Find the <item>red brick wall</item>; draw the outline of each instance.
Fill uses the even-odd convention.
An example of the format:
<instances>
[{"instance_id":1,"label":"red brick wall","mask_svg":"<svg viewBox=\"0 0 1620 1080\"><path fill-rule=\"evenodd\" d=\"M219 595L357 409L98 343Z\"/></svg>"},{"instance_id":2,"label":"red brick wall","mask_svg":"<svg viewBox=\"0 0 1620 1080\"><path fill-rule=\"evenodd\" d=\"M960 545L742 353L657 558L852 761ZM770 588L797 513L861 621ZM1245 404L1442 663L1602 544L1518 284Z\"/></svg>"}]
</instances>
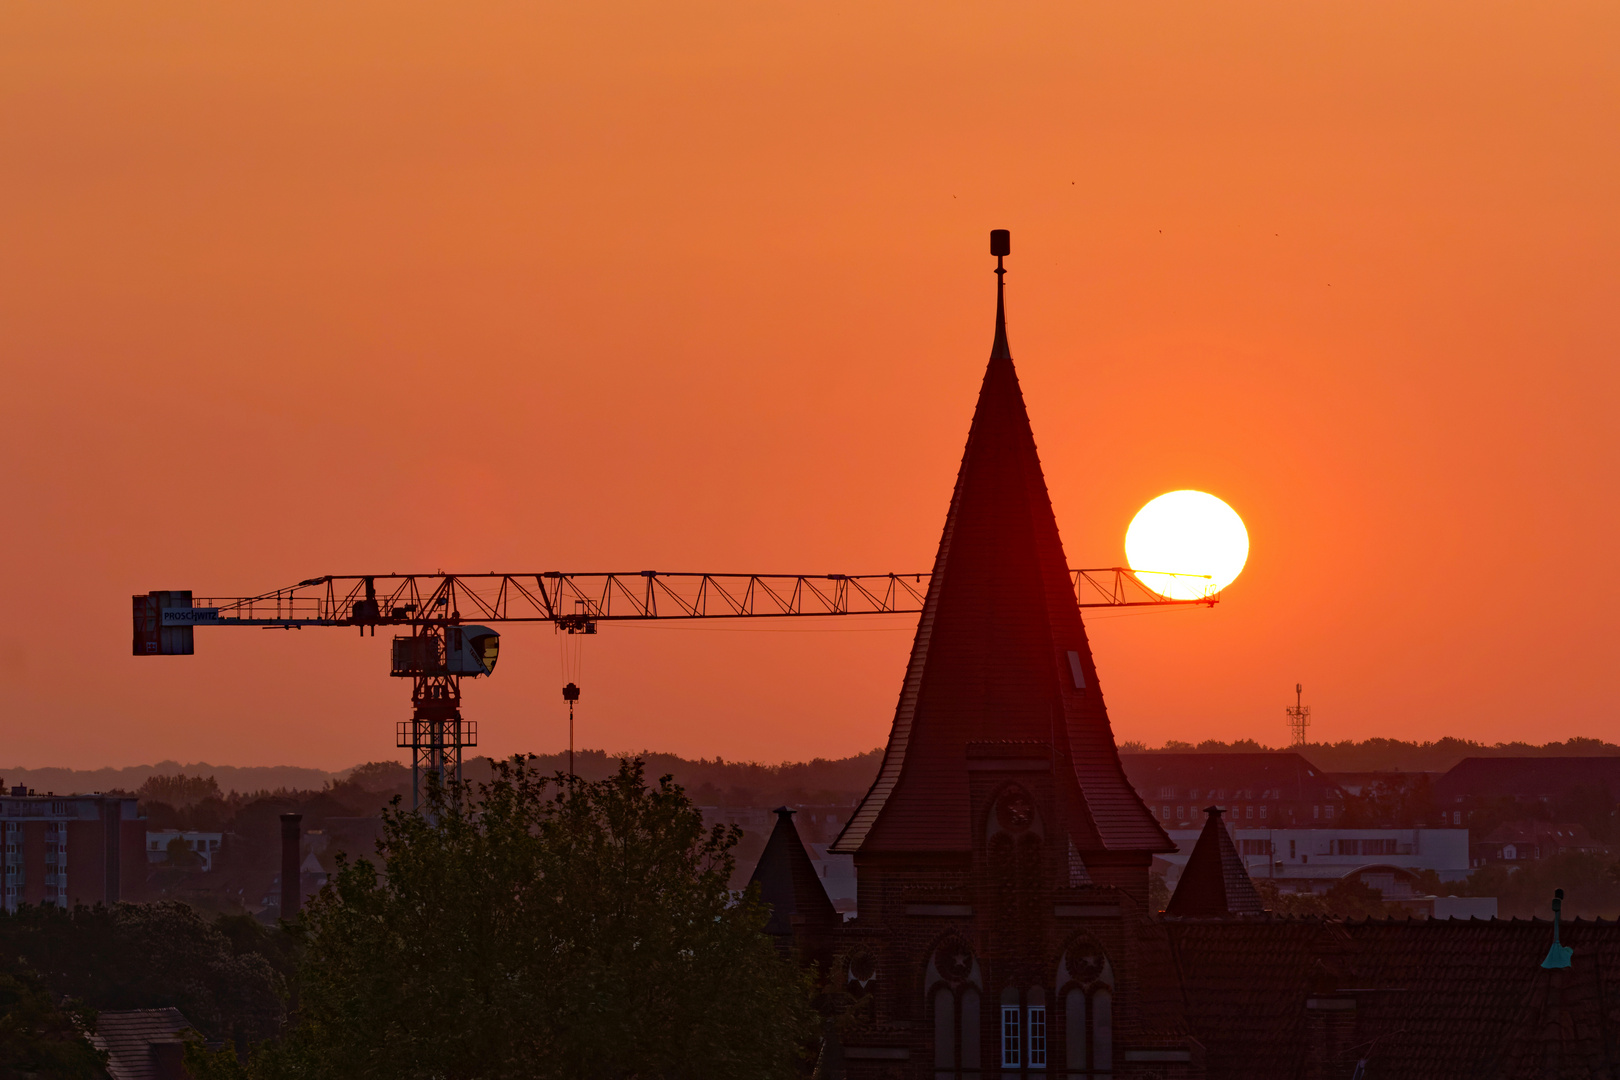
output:
<instances>
[{"instance_id":1,"label":"red brick wall","mask_svg":"<svg viewBox=\"0 0 1620 1080\"><path fill-rule=\"evenodd\" d=\"M147 869L146 844L146 833L147 821L143 819L126 819L121 821L121 841L118 895L115 899L133 901L143 899Z\"/></svg>"},{"instance_id":2,"label":"red brick wall","mask_svg":"<svg viewBox=\"0 0 1620 1080\"><path fill-rule=\"evenodd\" d=\"M46 871L45 854L45 833L46 823L39 821L22 822L22 853L25 878L19 901L38 905L45 899L44 876Z\"/></svg>"},{"instance_id":3,"label":"red brick wall","mask_svg":"<svg viewBox=\"0 0 1620 1080\"><path fill-rule=\"evenodd\" d=\"M67 823L67 875L69 903L91 905L105 901L106 865L103 827L100 821L75 820Z\"/></svg>"},{"instance_id":4,"label":"red brick wall","mask_svg":"<svg viewBox=\"0 0 1620 1080\"><path fill-rule=\"evenodd\" d=\"M871 988L870 1023L848 1031L846 1044L867 1052L907 1050L908 1059L847 1058L848 1080L939 1080L933 1069L933 1020L923 984L930 960L947 937L959 937L973 950L982 978L979 1039L984 1077L998 1076L1000 1003L1003 988L1015 987L1022 1000L1032 986L1043 988L1048 1010L1048 1075L1057 1080L1066 1074L1064 1007L1055 982L1059 960L1077 940L1089 938L1104 951L1113 970L1114 1077L1183 1078L1203 1075L1200 1062L1126 1062L1126 1049L1187 1052L1191 1045L1176 1036L1179 997L1167 940L1147 912L1147 885L1151 856L1143 852L1081 851L1091 884L1070 884L1069 839L1087 833L1088 823L1047 770L1031 766L1006 771L981 764L970 772L971 851L957 854L856 854L859 918L842 934L841 949L866 949L876 957L878 976ZM998 824L1004 811L1023 824Z\"/></svg>"}]
</instances>

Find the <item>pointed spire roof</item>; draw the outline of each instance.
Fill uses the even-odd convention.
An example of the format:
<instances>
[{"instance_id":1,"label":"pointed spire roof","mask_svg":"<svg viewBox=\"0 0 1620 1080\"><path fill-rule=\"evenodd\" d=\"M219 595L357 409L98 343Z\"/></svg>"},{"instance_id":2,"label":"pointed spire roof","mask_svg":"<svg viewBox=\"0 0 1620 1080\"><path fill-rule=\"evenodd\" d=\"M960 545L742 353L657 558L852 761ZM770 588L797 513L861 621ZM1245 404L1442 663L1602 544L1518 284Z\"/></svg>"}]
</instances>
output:
<instances>
[{"instance_id":1,"label":"pointed spire roof","mask_svg":"<svg viewBox=\"0 0 1620 1080\"><path fill-rule=\"evenodd\" d=\"M794 810L784 806L776 809L777 821L750 879L750 884L759 883L761 900L773 908L764 930L781 941L790 942L794 937L796 920L801 934L823 932L840 925L841 920L829 898L793 821Z\"/></svg>"},{"instance_id":2,"label":"pointed spire roof","mask_svg":"<svg viewBox=\"0 0 1620 1080\"><path fill-rule=\"evenodd\" d=\"M1263 904L1221 819L1222 809L1212 806L1206 808L1207 819L1165 912L1169 916L1194 917L1215 917L1263 913Z\"/></svg>"},{"instance_id":3,"label":"pointed spire roof","mask_svg":"<svg viewBox=\"0 0 1620 1080\"><path fill-rule=\"evenodd\" d=\"M1002 258L1010 249L1006 231L992 232L992 254L998 256L997 310L993 342L879 777L831 850L838 852L971 851L967 762L969 743L1036 743L1049 747L1070 839L1079 851L1171 852L1173 845L1128 782L1121 767L1007 338Z\"/></svg>"}]
</instances>

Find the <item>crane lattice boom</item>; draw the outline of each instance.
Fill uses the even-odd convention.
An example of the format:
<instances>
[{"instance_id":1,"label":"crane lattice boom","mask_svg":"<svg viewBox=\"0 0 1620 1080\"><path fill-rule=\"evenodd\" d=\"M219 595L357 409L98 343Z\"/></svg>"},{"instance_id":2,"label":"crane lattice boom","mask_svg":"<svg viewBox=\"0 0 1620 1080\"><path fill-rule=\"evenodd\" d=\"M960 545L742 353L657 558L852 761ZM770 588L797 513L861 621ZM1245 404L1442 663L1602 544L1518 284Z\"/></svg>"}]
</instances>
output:
<instances>
[{"instance_id":1,"label":"crane lattice boom","mask_svg":"<svg viewBox=\"0 0 1620 1080\"><path fill-rule=\"evenodd\" d=\"M567 633L595 633L600 622L659 619L718 619L920 613L927 596L931 574L818 575L639 572L619 573L536 573L327 575L253 597L202 599L186 591L159 591L133 597L135 655L184 655L194 652L194 629L204 626L287 628L346 626L375 634L378 626L394 628L391 675L412 680L413 718L398 723L396 746L411 750L415 800L420 801L422 780L429 775L461 777L463 750L477 745L476 726L461 715L461 679L492 674L499 654L499 634L482 623L546 622ZM1151 590L1128 568L1070 571L1077 602L1081 608L1216 604L1218 592L1194 600L1168 599ZM571 707L580 694L572 683L563 691Z\"/></svg>"},{"instance_id":2,"label":"crane lattice boom","mask_svg":"<svg viewBox=\"0 0 1620 1080\"><path fill-rule=\"evenodd\" d=\"M642 571L638 572L328 575L250 598L192 598L189 610L180 605L164 608L163 626L415 626L457 622L551 622L570 632L591 631L598 622L624 620L726 618L920 613L931 577L930 573L853 575L753 574ZM1191 600L1169 599L1151 590L1129 568L1073 569L1070 574L1080 607L1114 607L1216 604L1219 593Z\"/></svg>"}]
</instances>

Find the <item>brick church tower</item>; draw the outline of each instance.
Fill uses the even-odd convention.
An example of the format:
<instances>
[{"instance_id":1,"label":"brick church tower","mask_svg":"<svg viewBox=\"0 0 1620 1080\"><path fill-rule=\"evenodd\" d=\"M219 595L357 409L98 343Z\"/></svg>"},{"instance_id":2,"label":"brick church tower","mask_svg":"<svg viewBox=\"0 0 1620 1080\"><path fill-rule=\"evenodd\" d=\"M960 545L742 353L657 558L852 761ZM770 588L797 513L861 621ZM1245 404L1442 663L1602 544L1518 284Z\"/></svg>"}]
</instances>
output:
<instances>
[{"instance_id":1,"label":"brick church tower","mask_svg":"<svg viewBox=\"0 0 1620 1080\"><path fill-rule=\"evenodd\" d=\"M1151 856L1175 848L1124 776L1008 344L1003 290L1008 232L991 233L998 278L994 339L879 776L832 849L855 857L859 916L838 934L848 987L860 1000L838 1056L847 1079L977 1080L992 1077L1112 1078L1202 1076L1201 1050L1187 1032L1167 936L1147 910Z\"/></svg>"}]
</instances>

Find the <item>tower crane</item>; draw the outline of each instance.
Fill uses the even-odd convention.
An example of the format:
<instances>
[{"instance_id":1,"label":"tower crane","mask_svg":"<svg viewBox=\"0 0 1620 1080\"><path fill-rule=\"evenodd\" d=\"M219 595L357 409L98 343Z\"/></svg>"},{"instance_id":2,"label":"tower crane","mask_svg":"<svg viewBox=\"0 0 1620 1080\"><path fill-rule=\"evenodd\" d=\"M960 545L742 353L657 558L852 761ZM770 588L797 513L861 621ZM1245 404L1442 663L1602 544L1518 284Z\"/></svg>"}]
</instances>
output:
<instances>
[{"instance_id":1,"label":"tower crane","mask_svg":"<svg viewBox=\"0 0 1620 1080\"><path fill-rule=\"evenodd\" d=\"M270 592L248 597L202 598L182 589L133 595L133 651L136 656L193 655L195 630L200 627L351 627L375 637L378 626L393 630L390 675L412 680L412 718L397 724L396 747L411 749L414 805L419 803L425 773L461 780L463 749L476 746L476 725L461 714L461 679L492 675L499 655L499 633L487 623L548 623L567 634L593 634L605 622L660 619L736 619L921 613L927 595L930 573L853 575L675 573L649 570L640 572L324 575ZM1079 607L1212 606L1220 600L1216 590L1193 599L1171 599L1146 586L1130 568L1074 569L1070 573ZM1170 577L1209 580L1203 575L1155 575L1150 581Z\"/></svg>"}]
</instances>

